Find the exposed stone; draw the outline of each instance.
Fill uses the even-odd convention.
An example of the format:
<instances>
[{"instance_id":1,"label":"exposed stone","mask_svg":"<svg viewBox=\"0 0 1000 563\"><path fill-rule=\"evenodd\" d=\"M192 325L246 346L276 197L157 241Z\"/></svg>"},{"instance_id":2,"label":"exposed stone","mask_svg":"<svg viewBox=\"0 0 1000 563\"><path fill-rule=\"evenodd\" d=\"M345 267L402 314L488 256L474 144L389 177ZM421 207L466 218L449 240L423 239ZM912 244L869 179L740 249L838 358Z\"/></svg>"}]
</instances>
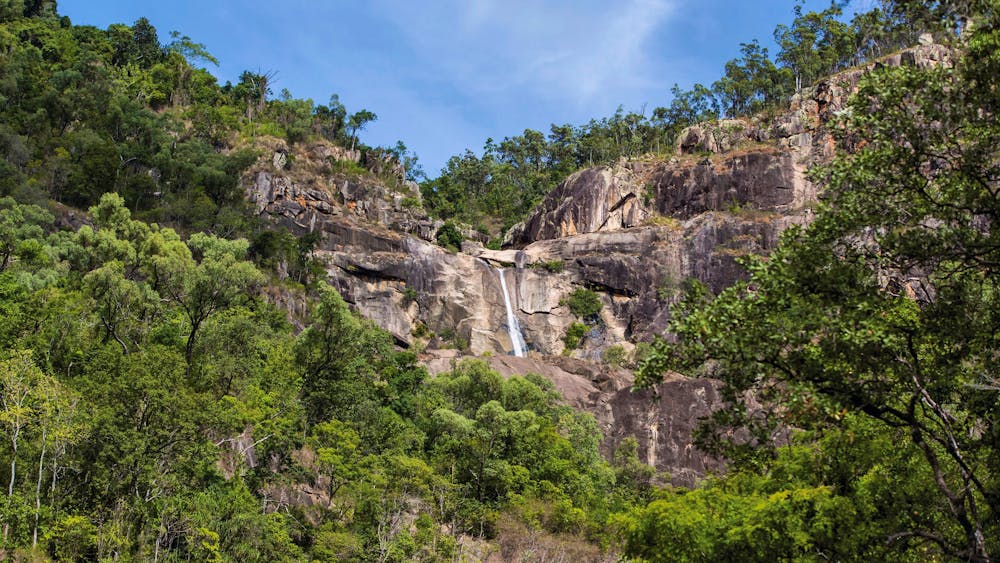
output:
<instances>
[{"instance_id":1,"label":"exposed stone","mask_svg":"<svg viewBox=\"0 0 1000 563\"><path fill-rule=\"evenodd\" d=\"M272 160L272 165L275 170L283 170L288 164L288 156L286 152L282 151L277 151L273 153Z\"/></svg>"},{"instance_id":2,"label":"exposed stone","mask_svg":"<svg viewBox=\"0 0 1000 563\"><path fill-rule=\"evenodd\" d=\"M593 414L597 420L603 434L602 453L609 458L625 438L635 436L640 459L661 471L669 473L672 485L691 487L708 472L722 470L720 461L692 446L693 433L701 420L723 404L718 393L718 382L706 379L693 379L671 375L662 383L648 390L631 392L634 376L627 370L564 357L545 357L519 358L504 355L485 358L490 367L505 377L534 373L548 379L563 396L567 404ZM450 351L431 351L423 357L425 365L434 374L450 370L460 358Z\"/></svg>"},{"instance_id":3,"label":"exposed stone","mask_svg":"<svg viewBox=\"0 0 1000 563\"><path fill-rule=\"evenodd\" d=\"M636 180L632 171L626 166L588 168L572 175L546 197L541 205L526 222L515 226L508 234L505 242L516 245L524 244L533 241L601 231L619 230L640 225L647 215L641 204L644 189Z\"/></svg>"},{"instance_id":4,"label":"exposed stone","mask_svg":"<svg viewBox=\"0 0 1000 563\"><path fill-rule=\"evenodd\" d=\"M663 166L654 172L650 181L653 193L653 204L658 212L663 215L688 218L704 212L746 207L762 210L776 211L789 209L796 200L796 191L800 194L798 199L804 199L804 194L810 190L805 181L797 172L794 157L790 151L781 151L767 146L728 156L708 165Z\"/></svg>"},{"instance_id":5,"label":"exposed stone","mask_svg":"<svg viewBox=\"0 0 1000 563\"><path fill-rule=\"evenodd\" d=\"M353 150L328 143L322 142L318 142L309 147L308 152L315 159L328 162L345 161L359 163L361 159L361 152L358 150Z\"/></svg>"},{"instance_id":6,"label":"exposed stone","mask_svg":"<svg viewBox=\"0 0 1000 563\"><path fill-rule=\"evenodd\" d=\"M394 155L378 150L373 149L366 152L364 158L364 167L377 176L389 176L395 179L401 183L405 182L406 176L405 168Z\"/></svg>"},{"instance_id":7,"label":"exposed stone","mask_svg":"<svg viewBox=\"0 0 1000 563\"><path fill-rule=\"evenodd\" d=\"M676 300L684 280L694 277L718 292L745 276L738 257L771 251L787 227L809 222L818 189L805 178L808 167L831 159L835 144L827 124L839 115L864 74L883 66L948 64L948 50L940 45L924 44L820 82L797 93L783 114L759 119L725 120L691 126L678 136L678 154L666 160L644 159L578 171L556 188L523 223L508 231L504 251L487 250L484 235L468 230L462 252L451 253L430 242L442 223L405 204L420 195L412 184L393 190L375 180L335 173L337 161L359 162L360 154L324 143L287 148L275 140L261 140L267 156L244 178L248 197L260 215L282 223L297 233L321 232L317 255L325 261L329 280L358 311L392 333L401 346L417 344L416 328L436 333L430 345L461 345L475 355L492 354L491 364L506 374L537 371L554 381L570 403L595 413L606 432L606 453L629 433L637 436L644 459L673 474L674 483L687 484L719 465L691 448L689 436L696 420L720 404L715 385L710 381L672 379L645 393L628 393L632 376L579 360L596 360L611 346L646 341L666 331L670 304ZM603 307L598 321L569 359L562 357L566 329L577 320L563 301L579 286L597 290ZM503 266L512 304L528 345L529 358L513 358L497 268ZM294 165L290 167L271 159L284 150ZM378 167L367 161L378 174L389 173L387 160ZM450 363L451 358L435 357L429 363Z\"/></svg>"},{"instance_id":8,"label":"exposed stone","mask_svg":"<svg viewBox=\"0 0 1000 563\"><path fill-rule=\"evenodd\" d=\"M687 127L679 133L675 142L675 148L679 154L695 154L701 152L721 153L735 149L742 143L749 140L759 141L759 133L754 130L748 120L742 119L727 119L718 121L701 123Z\"/></svg>"}]
</instances>

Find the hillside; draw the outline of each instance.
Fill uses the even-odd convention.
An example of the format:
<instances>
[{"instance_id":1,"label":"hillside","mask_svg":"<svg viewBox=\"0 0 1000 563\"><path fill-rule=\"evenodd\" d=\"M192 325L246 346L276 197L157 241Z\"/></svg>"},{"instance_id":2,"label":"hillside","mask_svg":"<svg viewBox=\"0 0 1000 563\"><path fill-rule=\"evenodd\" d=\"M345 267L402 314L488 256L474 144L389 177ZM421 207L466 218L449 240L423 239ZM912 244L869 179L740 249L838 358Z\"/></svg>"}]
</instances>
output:
<instances>
[{"instance_id":1,"label":"hillside","mask_svg":"<svg viewBox=\"0 0 1000 563\"><path fill-rule=\"evenodd\" d=\"M0 480L9 486L2 504L0 557L16 560L752 560L989 560L997 552L996 235L998 30L995 9L891 2L870 19L885 28L863 33L857 16L847 37L894 41L927 29L917 45L873 58L820 49L825 38L800 42L824 57L772 63L746 93L730 68L709 94L727 106L635 126L629 144L614 126L624 115L563 133L578 148L554 159L547 141L513 159L536 135L506 141L487 156L468 155L422 186L413 182L413 156L403 147L368 147L359 134L375 113L271 94L268 74L245 72L238 83L221 85L201 65L214 61L201 45L179 34L163 45L148 20L103 29L75 26L43 1L0 9L0 259ZM840 28L835 7L821 14L795 12L797 34L819 20L828 34ZM463 166L474 166L489 171L487 184L468 185ZM509 208L489 208L518 184L523 189ZM751 68L759 52L745 48L737 68ZM678 104L698 101L676 90Z\"/></svg>"}]
</instances>

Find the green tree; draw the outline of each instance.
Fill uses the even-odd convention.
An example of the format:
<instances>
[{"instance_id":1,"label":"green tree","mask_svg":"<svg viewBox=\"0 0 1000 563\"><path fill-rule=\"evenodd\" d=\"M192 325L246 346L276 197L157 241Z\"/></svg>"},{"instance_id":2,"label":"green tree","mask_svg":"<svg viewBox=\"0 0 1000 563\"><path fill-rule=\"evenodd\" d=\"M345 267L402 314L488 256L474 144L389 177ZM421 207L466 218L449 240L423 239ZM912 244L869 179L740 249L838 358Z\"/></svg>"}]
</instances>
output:
<instances>
[{"instance_id":1,"label":"green tree","mask_svg":"<svg viewBox=\"0 0 1000 563\"><path fill-rule=\"evenodd\" d=\"M3 543L6 547L11 531L11 522L16 520L15 514L12 510L14 503L20 502L20 498L15 496L19 449L24 440L24 434L35 421L37 410L35 391L44 376L33 362L29 351L19 350L0 361L0 414L0 418L9 447L9 478L4 512Z\"/></svg>"},{"instance_id":2,"label":"green tree","mask_svg":"<svg viewBox=\"0 0 1000 563\"><path fill-rule=\"evenodd\" d=\"M190 368L192 361L198 332L202 325L211 315L236 303L249 290L263 281L263 276L252 263L242 260L249 246L246 240L229 241L211 236L193 236L190 244L202 252L203 258L196 264L190 262L183 264L184 270L172 273L171 282L162 287L164 294L179 305L187 318L189 325L185 356Z\"/></svg>"},{"instance_id":3,"label":"green tree","mask_svg":"<svg viewBox=\"0 0 1000 563\"><path fill-rule=\"evenodd\" d=\"M602 308L602 304L599 296L595 291L585 288L577 288L567 296L566 302L572 314L581 318L592 318L599 314Z\"/></svg>"},{"instance_id":4,"label":"green tree","mask_svg":"<svg viewBox=\"0 0 1000 563\"><path fill-rule=\"evenodd\" d=\"M3 196L0 200L0 273L7 269L20 250L28 250L24 245L31 239L39 239L43 232L43 226L51 225L53 218L51 214L36 205L23 205L16 202L13 198Z\"/></svg>"},{"instance_id":5,"label":"green tree","mask_svg":"<svg viewBox=\"0 0 1000 563\"><path fill-rule=\"evenodd\" d=\"M821 12L810 12L803 14L801 4L794 6L795 18L791 26L779 25L773 33L780 50L776 60L792 70L795 81L795 90L799 89L805 84L809 84L819 78L835 71L845 63L853 62L854 46L848 25L839 19L842 15L842 8L835 4Z\"/></svg>"},{"instance_id":6,"label":"green tree","mask_svg":"<svg viewBox=\"0 0 1000 563\"><path fill-rule=\"evenodd\" d=\"M334 418L357 424L356 430L364 436L379 436L382 430L403 431L397 426L398 416L387 413L382 408L392 405L403 410L409 401L406 397L422 379L425 372L415 364L415 357L411 354L395 352L391 335L352 313L344 299L332 288L323 284L319 289L320 299L312 315L312 323L300 336L296 348L296 357L303 374L302 397L309 422L314 423ZM370 444L373 449L382 449L393 436L382 433L378 443Z\"/></svg>"},{"instance_id":7,"label":"green tree","mask_svg":"<svg viewBox=\"0 0 1000 563\"><path fill-rule=\"evenodd\" d=\"M345 133L347 125L347 111L345 106L341 103L338 94L332 94L327 105L321 105L317 106L314 112L314 117L313 128L323 137L334 142L343 142L345 139Z\"/></svg>"},{"instance_id":8,"label":"green tree","mask_svg":"<svg viewBox=\"0 0 1000 563\"><path fill-rule=\"evenodd\" d=\"M775 66L768 56L768 50L760 45L757 40L741 44L741 57L726 63L724 76L714 83L712 87L726 116L735 117L751 115L774 105L785 94L787 82L783 72Z\"/></svg>"},{"instance_id":9,"label":"green tree","mask_svg":"<svg viewBox=\"0 0 1000 563\"><path fill-rule=\"evenodd\" d=\"M120 345L124 353L128 354L130 350L129 341L134 347L142 336L137 333L137 324L145 317L149 317L160 297L145 283L138 283L125 277L124 265L116 259L87 274L84 279L84 289L96 300L98 314L105 333L105 340L112 339Z\"/></svg>"},{"instance_id":10,"label":"green tree","mask_svg":"<svg viewBox=\"0 0 1000 563\"><path fill-rule=\"evenodd\" d=\"M351 140L351 150L354 150L356 144L358 139L357 135L359 131L364 129L368 124L377 120L377 115L369 110L362 109L350 115L347 122L347 126L350 130L349 136Z\"/></svg>"},{"instance_id":11,"label":"green tree","mask_svg":"<svg viewBox=\"0 0 1000 563\"><path fill-rule=\"evenodd\" d=\"M817 176L827 181L827 205L807 230L790 230L769 260L749 260L750 279L710 301L705 294L689 297L674 317L673 328L680 338L680 345L657 344L656 356L643 367L642 378L649 382L670 367L690 372L709 365L708 373L723 380L734 407L716 413L717 430L734 425L750 428L754 438L726 449L738 459L765 461L757 447L772 443L766 434L781 425L804 427L836 423L842 409L867 416L889 428L903 428L937 496L922 508L948 515L938 521L900 521L886 531L887 542L902 546L923 541L944 556L987 562L997 550L998 481L989 466L997 457L995 431L998 379L992 357L996 354L998 248L992 217L996 216L997 164L994 150L1000 134L995 118L997 101L988 77L1000 71L996 11L978 11L964 38L965 50L957 64L926 69L903 67L869 75L849 105L842 140L851 147ZM740 394L752 389L759 399L781 408L762 413L748 409ZM707 444L722 434L708 433Z\"/></svg>"},{"instance_id":12,"label":"green tree","mask_svg":"<svg viewBox=\"0 0 1000 563\"><path fill-rule=\"evenodd\" d=\"M438 244L456 253L461 248L461 244L464 239L464 237L453 222L447 220L438 230L435 234L435 239Z\"/></svg>"}]
</instances>

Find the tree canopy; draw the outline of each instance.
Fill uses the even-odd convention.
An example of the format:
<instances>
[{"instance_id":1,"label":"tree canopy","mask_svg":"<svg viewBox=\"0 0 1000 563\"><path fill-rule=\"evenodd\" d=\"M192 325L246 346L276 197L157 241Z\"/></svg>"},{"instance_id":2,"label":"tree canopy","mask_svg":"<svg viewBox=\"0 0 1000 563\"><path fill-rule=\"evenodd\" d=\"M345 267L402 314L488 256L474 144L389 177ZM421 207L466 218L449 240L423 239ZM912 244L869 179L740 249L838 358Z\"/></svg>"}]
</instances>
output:
<instances>
[{"instance_id":1,"label":"tree canopy","mask_svg":"<svg viewBox=\"0 0 1000 563\"><path fill-rule=\"evenodd\" d=\"M997 410L999 389L996 362L998 325L996 231L998 175L995 77L1000 70L997 12L974 2L966 13L953 6L941 20L942 33L953 33L952 21L965 21L961 36L953 39L958 56L954 65L883 69L864 78L840 125L842 152L831 164L813 172L826 185L826 200L811 226L786 232L776 253L747 261L750 279L713 297L703 290L690 293L675 313L672 328L680 342L660 342L641 374L646 382L658 379L667 368L721 378L733 407L719 411L702 436L703 446L727 453L755 475L766 476L783 461L776 437L798 431L841 434L862 420L875 439L894 445L884 452L892 457L908 451L910 469L896 474L895 490L881 501L886 510L869 523L880 528L880 539L894 552L915 558L921 553L972 561L990 561L998 552ZM837 480L812 481L850 499L867 485L865 461L849 453L857 472ZM750 431L742 440L729 440L733 426ZM821 450L827 446L822 439L812 442Z\"/></svg>"}]
</instances>

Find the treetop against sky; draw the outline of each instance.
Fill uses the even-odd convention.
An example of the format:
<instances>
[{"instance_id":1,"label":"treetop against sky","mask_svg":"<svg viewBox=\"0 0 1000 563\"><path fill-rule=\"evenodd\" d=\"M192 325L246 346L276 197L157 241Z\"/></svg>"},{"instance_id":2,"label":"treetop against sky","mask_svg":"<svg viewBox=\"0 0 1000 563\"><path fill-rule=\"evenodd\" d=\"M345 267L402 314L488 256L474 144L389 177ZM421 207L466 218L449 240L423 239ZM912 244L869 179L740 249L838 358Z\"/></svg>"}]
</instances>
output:
<instances>
[{"instance_id":1,"label":"treetop against sky","mask_svg":"<svg viewBox=\"0 0 1000 563\"><path fill-rule=\"evenodd\" d=\"M775 23L792 20L792 0L734 1L629 0L625 2L489 0L412 3L388 0L366 2L242 1L148 3L123 0L61 0L58 9L75 23L104 27L148 17L165 39L174 29L205 45L221 64L210 69L223 81L236 81L243 70L276 72L275 94L286 88L294 95L324 104L334 92L351 108L366 107L380 117L365 133L368 144L390 146L400 139L419 155L426 171L434 176L450 156L469 148L478 150L487 138L501 139L529 128L546 131L550 123L581 123L611 114L620 105L633 112L669 104L672 84L687 88L697 82L709 84L718 77L725 61L737 55L740 43L756 38L769 47ZM805 3L805 10L823 10L827 2L812 0Z\"/></svg>"}]
</instances>

